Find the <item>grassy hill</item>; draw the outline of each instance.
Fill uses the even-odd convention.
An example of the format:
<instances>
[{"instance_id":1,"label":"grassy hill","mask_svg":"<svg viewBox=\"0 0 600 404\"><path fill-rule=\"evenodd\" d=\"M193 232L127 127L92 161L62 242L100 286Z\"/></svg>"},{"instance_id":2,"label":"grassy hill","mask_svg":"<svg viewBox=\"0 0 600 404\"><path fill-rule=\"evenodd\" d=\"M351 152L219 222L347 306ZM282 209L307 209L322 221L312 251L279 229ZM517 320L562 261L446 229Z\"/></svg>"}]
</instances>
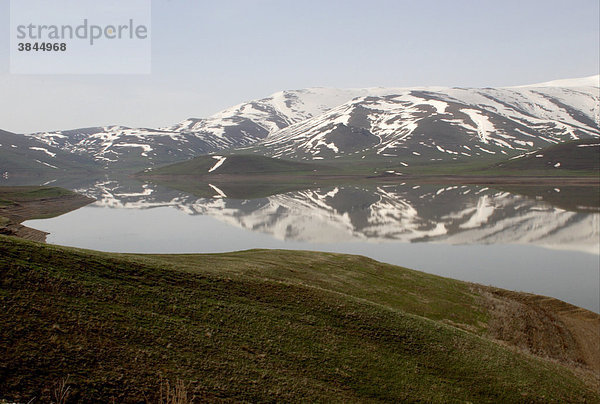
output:
<instances>
[{"instance_id":1,"label":"grassy hill","mask_svg":"<svg viewBox=\"0 0 600 404\"><path fill-rule=\"evenodd\" d=\"M435 177L450 176L465 177L474 176L496 178L506 177L510 178L527 177L598 177L600 169L600 139L586 139L557 144L512 158L493 156L485 156L474 159L452 162L432 162L421 159L404 160L410 164L403 166L399 161L389 160L385 166L379 168L379 172L394 171L413 177ZM367 160L361 164L373 164ZM358 166L362 162L357 162Z\"/></svg>"},{"instance_id":2,"label":"grassy hill","mask_svg":"<svg viewBox=\"0 0 600 404\"><path fill-rule=\"evenodd\" d=\"M590 139L559 144L509 160L486 156L474 160L451 162L432 162L414 156L408 159L393 158L389 157L383 160L370 158L356 159L343 158L323 164L285 160L257 155L237 154L226 156L221 165L218 156L203 156L187 161L138 173L137 177L143 180L152 181L202 197L215 196L214 184L229 198L250 199L315 187L346 184L369 184L405 182L448 184L509 185L542 185L598 186L600 179L600 148L597 140Z\"/></svg>"},{"instance_id":3,"label":"grassy hill","mask_svg":"<svg viewBox=\"0 0 600 404\"><path fill-rule=\"evenodd\" d=\"M0 324L0 399L49 402L59 381L68 381L70 402L158 402L160 387L178 380L197 401L365 402L423 401L428 402L600 402L594 373L599 365L596 346L600 316L549 298L509 292L447 279L350 255L292 251L255 250L222 254L188 255L142 255L110 254L41 244L0 236Z\"/></svg>"},{"instance_id":4,"label":"grassy hill","mask_svg":"<svg viewBox=\"0 0 600 404\"><path fill-rule=\"evenodd\" d=\"M539 172L547 173L553 175L563 175L571 171L577 173L593 173L600 174L600 139L587 139L557 144L535 152L526 154L522 157L513 159L495 164L489 169L497 169L510 171Z\"/></svg>"},{"instance_id":5,"label":"grassy hill","mask_svg":"<svg viewBox=\"0 0 600 404\"><path fill-rule=\"evenodd\" d=\"M383 160L340 159L327 165L278 159L257 155L228 155L222 165L212 172L208 172L218 161L210 155L152 170L151 175L189 175L214 177L218 175L267 175L281 173L287 173L297 175L310 175L314 177L333 175L370 175L392 171L414 176L423 175L518 175L544 175L548 176L597 175L600 170L600 139L586 139L558 144L508 160L498 161L498 157L485 156L474 160L433 164L429 161L413 157L409 159L391 158Z\"/></svg>"},{"instance_id":6,"label":"grassy hill","mask_svg":"<svg viewBox=\"0 0 600 404\"><path fill-rule=\"evenodd\" d=\"M262 174L285 173L311 173L317 170L324 171L327 167L316 164L292 161L273 158L257 155L226 155L222 164L217 167L214 171L209 172L219 160L213 156L208 155L198 157L184 162L172 164L164 167L153 169L151 175L186 175L201 176L229 174L245 175L250 174L257 175Z\"/></svg>"},{"instance_id":7,"label":"grassy hill","mask_svg":"<svg viewBox=\"0 0 600 404\"><path fill-rule=\"evenodd\" d=\"M143 180L149 180L202 197L210 197L215 195L215 190L209 184L215 185L230 198L256 198L308 188L314 185L317 177L320 184L324 184L331 180L324 180L322 176L329 175L337 170L331 167L312 163L297 162L255 155L245 155L241 154L222 156L226 159L212 171L210 171L218 162L217 156L202 156L186 161L138 173L137 177Z\"/></svg>"}]
</instances>

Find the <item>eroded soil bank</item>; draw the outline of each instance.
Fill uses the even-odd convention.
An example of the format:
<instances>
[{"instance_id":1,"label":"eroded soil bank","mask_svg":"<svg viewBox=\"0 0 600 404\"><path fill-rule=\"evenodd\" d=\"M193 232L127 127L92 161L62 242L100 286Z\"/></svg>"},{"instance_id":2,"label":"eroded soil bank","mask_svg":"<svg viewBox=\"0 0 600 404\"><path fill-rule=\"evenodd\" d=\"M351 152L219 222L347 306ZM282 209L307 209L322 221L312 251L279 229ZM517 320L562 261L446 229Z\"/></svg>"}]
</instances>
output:
<instances>
[{"instance_id":1,"label":"eroded soil bank","mask_svg":"<svg viewBox=\"0 0 600 404\"><path fill-rule=\"evenodd\" d=\"M52 217L66 213L92 203L94 199L57 187L0 187L0 234L8 235L39 242L45 242L47 233L24 226L20 223L27 220Z\"/></svg>"}]
</instances>

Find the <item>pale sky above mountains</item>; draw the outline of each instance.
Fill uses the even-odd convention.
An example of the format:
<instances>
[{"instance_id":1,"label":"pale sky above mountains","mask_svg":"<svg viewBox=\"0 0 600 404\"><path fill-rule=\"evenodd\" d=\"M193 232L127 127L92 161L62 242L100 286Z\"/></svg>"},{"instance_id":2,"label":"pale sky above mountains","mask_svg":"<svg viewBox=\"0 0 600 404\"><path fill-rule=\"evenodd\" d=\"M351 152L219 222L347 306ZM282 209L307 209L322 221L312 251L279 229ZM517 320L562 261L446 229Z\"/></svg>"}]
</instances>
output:
<instances>
[{"instance_id":1,"label":"pale sky above mountains","mask_svg":"<svg viewBox=\"0 0 600 404\"><path fill-rule=\"evenodd\" d=\"M9 39L7 29L0 39L0 128L20 133L114 124L151 127L170 125L190 117L205 117L242 101L263 97L280 90L320 86L331 87L351 87L466 86L470 87L511 86L599 74L600 13L598 0L575 0L571 1L539 0L522 1L430 0L416 2L405 0L376 0L367 2L354 0L302 1L279 0L211 1L152 0L152 75L40 75L9 75ZM0 7L1 26L9 27L9 1L2 0Z\"/></svg>"}]
</instances>

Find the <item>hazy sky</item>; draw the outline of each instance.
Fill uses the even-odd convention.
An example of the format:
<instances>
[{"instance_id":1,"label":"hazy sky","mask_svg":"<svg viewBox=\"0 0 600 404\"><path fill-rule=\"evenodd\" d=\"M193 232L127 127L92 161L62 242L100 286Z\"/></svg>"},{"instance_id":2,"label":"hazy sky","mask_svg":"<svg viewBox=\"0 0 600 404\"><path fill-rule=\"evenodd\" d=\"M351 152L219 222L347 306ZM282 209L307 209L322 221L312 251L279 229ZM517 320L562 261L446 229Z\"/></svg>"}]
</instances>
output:
<instances>
[{"instance_id":1,"label":"hazy sky","mask_svg":"<svg viewBox=\"0 0 600 404\"><path fill-rule=\"evenodd\" d=\"M152 75L32 76L9 74L8 0L0 0L0 26L6 27L0 38L0 128L20 133L113 124L154 127L170 125L189 117L205 117L227 107L250 99L261 98L280 90L319 86L334 87L355 87L432 85L481 87L515 85L599 74L600 13L598 0L431 0L427 1L397 0L303 0L216 0L212 1L152 0Z\"/></svg>"}]
</instances>

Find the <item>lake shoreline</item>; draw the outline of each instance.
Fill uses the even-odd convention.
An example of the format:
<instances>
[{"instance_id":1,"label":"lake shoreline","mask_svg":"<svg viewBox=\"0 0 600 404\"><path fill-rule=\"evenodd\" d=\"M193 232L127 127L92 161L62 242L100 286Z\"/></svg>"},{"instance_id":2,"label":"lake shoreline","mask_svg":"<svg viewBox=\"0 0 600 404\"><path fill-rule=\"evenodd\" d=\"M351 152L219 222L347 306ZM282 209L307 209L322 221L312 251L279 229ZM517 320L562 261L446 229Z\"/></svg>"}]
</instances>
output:
<instances>
[{"instance_id":1,"label":"lake shoreline","mask_svg":"<svg viewBox=\"0 0 600 404\"><path fill-rule=\"evenodd\" d=\"M26 220L54 217L78 209L95 201L95 199L55 187L13 186L11 187L0 187L0 219L0 234L17 237L38 242L45 242L48 233L21 225Z\"/></svg>"},{"instance_id":2,"label":"lake shoreline","mask_svg":"<svg viewBox=\"0 0 600 404\"><path fill-rule=\"evenodd\" d=\"M54 219L24 222L23 224L50 233L48 243L112 252L161 253L214 253L255 248L308 250L360 254L383 262L410 267L438 275L554 297L598 312L597 272L599 253L597 246L597 212L587 208L598 204L593 201L597 188L558 186L498 186L390 184L367 185L363 184L335 185L267 196L248 197L248 191L257 192L256 186L252 184L246 189L218 184L214 186L228 196L218 195L215 189L207 185L203 195L178 190L150 183L110 181L105 179L78 190L96 199L96 203Z\"/></svg>"},{"instance_id":3,"label":"lake shoreline","mask_svg":"<svg viewBox=\"0 0 600 404\"><path fill-rule=\"evenodd\" d=\"M172 180L214 183L250 183L254 182L259 183L268 182L277 183L292 180L299 183L318 184L336 182L340 183L357 182L365 182L376 183L380 181L385 183L418 182L430 184L457 184L480 185L506 184L515 185L534 185L538 184L555 185L600 186L600 177L592 176L498 176L474 175L426 175L396 174L390 173L374 176L339 174L307 175L295 175L291 176L287 173L277 174L253 174L249 175L235 174L191 175L154 175L146 173L142 175L135 175L131 177L142 180L153 180L168 181Z\"/></svg>"}]
</instances>

